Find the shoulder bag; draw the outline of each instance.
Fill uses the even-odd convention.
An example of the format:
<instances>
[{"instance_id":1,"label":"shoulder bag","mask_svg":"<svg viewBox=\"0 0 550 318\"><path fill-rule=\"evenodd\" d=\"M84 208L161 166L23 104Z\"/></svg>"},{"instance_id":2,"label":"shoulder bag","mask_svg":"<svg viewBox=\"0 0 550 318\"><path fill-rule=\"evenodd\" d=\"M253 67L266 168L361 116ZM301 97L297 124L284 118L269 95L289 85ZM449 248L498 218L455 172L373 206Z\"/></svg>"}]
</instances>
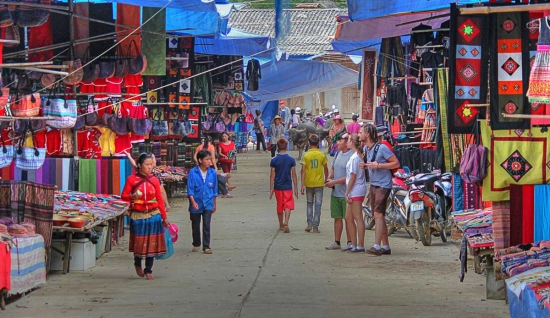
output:
<instances>
[{"instance_id":1,"label":"shoulder bag","mask_svg":"<svg viewBox=\"0 0 550 318\"><path fill-rule=\"evenodd\" d=\"M117 58L115 62L115 71L114 76L118 78L123 78L128 74L129 70L129 66L128 62L129 62L123 55L121 46L120 43L117 47Z\"/></svg>"},{"instance_id":2,"label":"shoulder bag","mask_svg":"<svg viewBox=\"0 0 550 318\"><path fill-rule=\"evenodd\" d=\"M132 47L132 43L134 45L136 52L137 56L133 57L128 60L129 66L129 73L133 75L138 75L144 72L147 67L147 61L146 56L142 54L138 51L137 44L134 39L130 43L128 50L128 56L131 56Z\"/></svg>"},{"instance_id":3,"label":"shoulder bag","mask_svg":"<svg viewBox=\"0 0 550 318\"><path fill-rule=\"evenodd\" d=\"M16 20L17 25L21 27L34 27L39 26L47 22L49 15L49 10L27 6L21 5L17 7L15 12ZM30 2L41 3L38 1L28 1Z\"/></svg>"},{"instance_id":4,"label":"shoulder bag","mask_svg":"<svg viewBox=\"0 0 550 318\"><path fill-rule=\"evenodd\" d=\"M0 168L2 168L10 166L14 156L14 152L13 147L12 145L6 145L4 138L4 135L2 131L0 131L0 137L2 142L2 146L0 152Z\"/></svg>"},{"instance_id":5,"label":"shoulder bag","mask_svg":"<svg viewBox=\"0 0 550 318\"><path fill-rule=\"evenodd\" d=\"M34 170L38 169L43 165L45 158L46 152L46 148L37 148L37 144L36 137L34 132L31 127L30 131L32 135L33 143L33 147L24 147L25 139L25 133L21 138L19 142L19 147L15 153L15 163L16 167L22 170Z\"/></svg>"},{"instance_id":6,"label":"shoulder bag","mask_svg":"<svg viewBox=\"0 0 550 318\"><path fill-rule=\"evenodd\" d=\"M113 106L113 108L114 116L111 117L108 122L108 128L110 129L118 135L124 135L128 134L128 117L123 114L122 107L123 106L119 103L114 105ZM115 113L115 109L114 107L116 107L116 111Z\"/></svg>"},{"instance_id":7,"label":"shoulder bag","mask_svg":"<svg viewBox=\"0 0 550 318\"><path fill-rule=\"evenodd\" d=\"M162 109L158 108L154 110L152 128L152 134L159 137L168 136L168 124L166 120L161 120L161 115Z\"/></svg>"},{"instance_id":8,"label":"shoulder bag","mask_svg":"<svg viewBox=\"0 0 550 318\"><path fill-rule=\"evenodd\" d=\"M145 114L145 118L129 118L128 123L128 129L131 133L142 136L145 136L149 134L152 128L153 122L148 116L146 110L144 110Z\"/></svg>"},{"instance_id":9,"label":"shoulder bag","mask_svg":"<svg viewBox=\"0 0 550 318\"><path fill-rule=\"evenodd\" d=\"M91 99L88 99L85 116L84 117L86 126L97 126L101 124L101 119L99 116L97 109L97 105L93 97L89 98Z\"/></svg>"},{"instance_id":10,"label":"shoulder bag","mask_svg":"<svg viewBox=\"0 0 550 318\"><path fill-rule=\"evenodd\" d=\"M95 81L99 76L100 67L97 63L93 62L89 64L88 64L91 60L89 47L88 47L85 52L83 60L84 65L83 70L83 76L82 81L85 82L90 83Z\"/></svg>"}]
</instances>

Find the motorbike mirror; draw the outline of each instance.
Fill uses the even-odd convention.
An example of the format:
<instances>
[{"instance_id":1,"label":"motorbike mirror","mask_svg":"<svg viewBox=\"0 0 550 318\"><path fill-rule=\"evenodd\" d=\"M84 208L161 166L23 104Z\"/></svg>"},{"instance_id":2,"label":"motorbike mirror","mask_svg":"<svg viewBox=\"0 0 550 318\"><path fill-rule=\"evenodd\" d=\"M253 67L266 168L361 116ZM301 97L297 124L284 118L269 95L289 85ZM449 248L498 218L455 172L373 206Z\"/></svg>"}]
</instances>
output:
<instances>
[{"instance_id":1,"label":"motorbike mirror","mask_svg":"<svg viewBox=\"0 0 550 318\"><path fill-rule=\"evenodd\" d=\"M403 169L405 173L406 174L410 174L410 170L408 166L404 166Z\"/></svg>"}]
</instances>

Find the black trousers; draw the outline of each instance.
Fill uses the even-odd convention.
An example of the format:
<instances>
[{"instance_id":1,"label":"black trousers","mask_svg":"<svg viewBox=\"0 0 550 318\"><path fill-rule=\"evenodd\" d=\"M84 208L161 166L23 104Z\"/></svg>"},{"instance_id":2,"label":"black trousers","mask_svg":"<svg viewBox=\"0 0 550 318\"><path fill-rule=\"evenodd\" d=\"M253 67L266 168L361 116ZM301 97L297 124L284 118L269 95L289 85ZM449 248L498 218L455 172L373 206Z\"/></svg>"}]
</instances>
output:
<instances>
[{"instance_id":1,"label":"black trousers","mask_svg":"<svg viewBox=\"0 0 550 318\"><path fill-rule=\"evenodd\" d=\"M202 230L203 234L202 236L202 240L203 251L210 248L210 226L212 214L212 210L206 210L201 213L190 213L190 219L192 223L192 233L193 241L192 245L195 247L201 246L201 217L202 219Z\"/></svg>"},{"instance_id":2,"label":"black trousers","mask_svg":"<svg viewBox=\"0 0 550 318\"><path fill-rule=\"evenodd\" d=\"M262 145L263 149L263 151L266 151L266 144L264 135L261 133L256 133L257 140L256 149L257 150L259 151L260 149L260 144Z\"/></svg>"},{"instance_id":3,"label":"black trousers","mask_svg":"<svg viewBox=\"0 0 550 318\"><path fill-rule=\"evenodd\" d=\"M271 156L272 158L275 157L276 152L277 150L277 146L276 144L272 144L271 147Z\"/></svg>"},{"instance_id":4,"label":"black trousers","mask_svg":"<svg viewBox=\"0 0 550 318\"><path fill-rule=\"evenodd\" d=\"M147 257L145 260L145 266L144 273L147 274L152 273L152 269L154 262L154 257ZM142 258L138 257L134 257L134 261L135 265L136 266L140 268L142 267Z\"/></svg>"}]
</instances>

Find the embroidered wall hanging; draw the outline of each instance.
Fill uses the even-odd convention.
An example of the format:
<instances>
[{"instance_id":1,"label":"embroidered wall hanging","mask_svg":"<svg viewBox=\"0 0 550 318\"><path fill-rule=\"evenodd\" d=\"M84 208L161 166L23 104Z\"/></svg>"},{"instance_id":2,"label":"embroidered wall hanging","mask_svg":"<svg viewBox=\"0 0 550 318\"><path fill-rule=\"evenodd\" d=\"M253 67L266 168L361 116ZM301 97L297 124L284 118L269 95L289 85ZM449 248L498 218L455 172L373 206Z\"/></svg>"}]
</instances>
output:
<instances>
[{"instance_id":1,"label":"embroidered wall hanging","mask_svg":"<svg viewBox=\"0 0 550 318\"><path fill-rule=\"evenodd\" d=\"M374 75L376 66L376 58L377 52L374 50L365 50L363 53L362 74L361 83L361 107L362 111L361 118L362 119L370 121L374 120L375 105L375 97L376 83Z\"/></svg>"},{"instance_id":2,"label":"embroidered wall hanging","mask_svg":"<svg viewBox=\"0 0 550 318\"><path fill-rule=\"evenodd\" d=\"M485 109L465 106L469 104L485 104L487 93L487 67L489 51L487 47L488 41L488 17L484 15L460 15L455 5L451 5L451 16L451 36L450 61L456 61L449 64L449 87L453 89L449 90L448 121L449 134L471 133L477 118L485 118Z\"/></svg>"},{"instance_id":3,"label":"embroidered wall hanging","mask_svg":"<svg viewBox=\"0 0 550 318\"><path fill-rule=\"evenodd\" d=\"M530 127L529 120L514 118L504 118L502 114L530 114L530 109L526 96L529 74L529 59L528 44L529 40L526 25L528 18L528 13L514 13L491 14L492 36L491 55L496 57L496 61L491 63L491 82L497 85L491 85L491 99L490 103L491 119L490 123L493 130L514 129L525 129Z\"/></svg>"},{"instance_id":4,"label":"embroidered wall hanging","mask_svg":"<svg viewBox=\"0 0 550 318\"><path fill-rule=\"evenodd\" d=\"M498 130L492 130L485 122L481 122L481 128L483 144L489 149L487 176L483 183L483 192L482 190L483 201L505 201L510 199L509 192L511 184L540 184L547 183L548 176L550 172L550 155L549 134L534 130L528 131L519 129L502 131Z\"/></svg>"}]
</instances>

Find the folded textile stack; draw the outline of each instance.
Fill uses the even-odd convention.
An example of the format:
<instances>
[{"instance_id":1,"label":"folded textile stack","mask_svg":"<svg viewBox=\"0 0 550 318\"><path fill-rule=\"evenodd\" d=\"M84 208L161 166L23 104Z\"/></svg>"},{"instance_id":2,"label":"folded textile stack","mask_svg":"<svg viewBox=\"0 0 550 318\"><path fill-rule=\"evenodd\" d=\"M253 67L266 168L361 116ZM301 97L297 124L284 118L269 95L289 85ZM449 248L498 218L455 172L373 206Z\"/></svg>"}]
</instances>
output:
<instances>
[{"instance_id":1,"label":"folded textile stack","mask_svg":"<svg viewBox=\"0 0 550 318\"><path fill-rule=\"evenodd\" d=\"M452 216L455 221L455 224L464 231L468 229L477 228L484 228L492 226L492 209L486 209L484 210L480 210L460 211L452 213Z\"/></svg>"},{"instance_id":2,"label":"folded textile stack","mask_svg":"<svg viewBox=\"0 0 550 318\"><path fill-rule=\"evenodd\" d=\"M550 249L548 246L550 241L541 241L541 242L530 244L524 244L499 250L496 254L497 259L500 259L502 263L502 271L510 277L523 273L534 268L550 266Z\"/></svg>"},{"instance_id":3,"label":"folded textile stack","mask_svg":"<svg viewBox=\"0 0 550 318\"><path fill-rule=\"evenodd\" d=\"M129 205L129 203L121 200L117 197L109 195L96 194L70 191L56 191L54 209L58 213L79 214L88 213L93 215L93 218L100 220L113 217L122 213Z\"/></svg>"},{"instance_id":4,"label":"folded textile stack","mask_svg":"<svg viewBox=\"0 0 550 318\"><path fill-rule=\"evenodd\" d=\"M13 224L13 225L9 227L8 232L11 236L19 238L24 238L29 237L27 233L28 232L26 227L23 226L18 224Z\"/></svg>"},{"instance_id":5,"label":"folded textile stack","mask_svg":"<svg viewBox=\"0 0 550 318\"><path fill-rule=\"evenodd\" d=\"M168 181L181 181L188 176L188 168L177 167L162 165L154 168L152 172L158 179L165 182Z\"/></svg>"},{"instance_id":6,"label":"folded textile stack","mask_svg":"<svg viewBox=\"0 0 550 318\"><path fill-rule=\"evenodd\" d=\"M33 237L36 236L36 228L35 224L28 222L23 222L19 224L27 229L27 234L29 237Z\"/></svg>"},{"instance_id":7,"label":"folded textile stack","mask_svg":"<svg viewBox=\"0 0 550 318\"><path fill-rule=\"evenodd\" d=\"M13 219L9 217L4 217L0 218L0 224L2 224L6 226L7 227L11 226L13 223Z\"/></svg>"}]
</instances>

